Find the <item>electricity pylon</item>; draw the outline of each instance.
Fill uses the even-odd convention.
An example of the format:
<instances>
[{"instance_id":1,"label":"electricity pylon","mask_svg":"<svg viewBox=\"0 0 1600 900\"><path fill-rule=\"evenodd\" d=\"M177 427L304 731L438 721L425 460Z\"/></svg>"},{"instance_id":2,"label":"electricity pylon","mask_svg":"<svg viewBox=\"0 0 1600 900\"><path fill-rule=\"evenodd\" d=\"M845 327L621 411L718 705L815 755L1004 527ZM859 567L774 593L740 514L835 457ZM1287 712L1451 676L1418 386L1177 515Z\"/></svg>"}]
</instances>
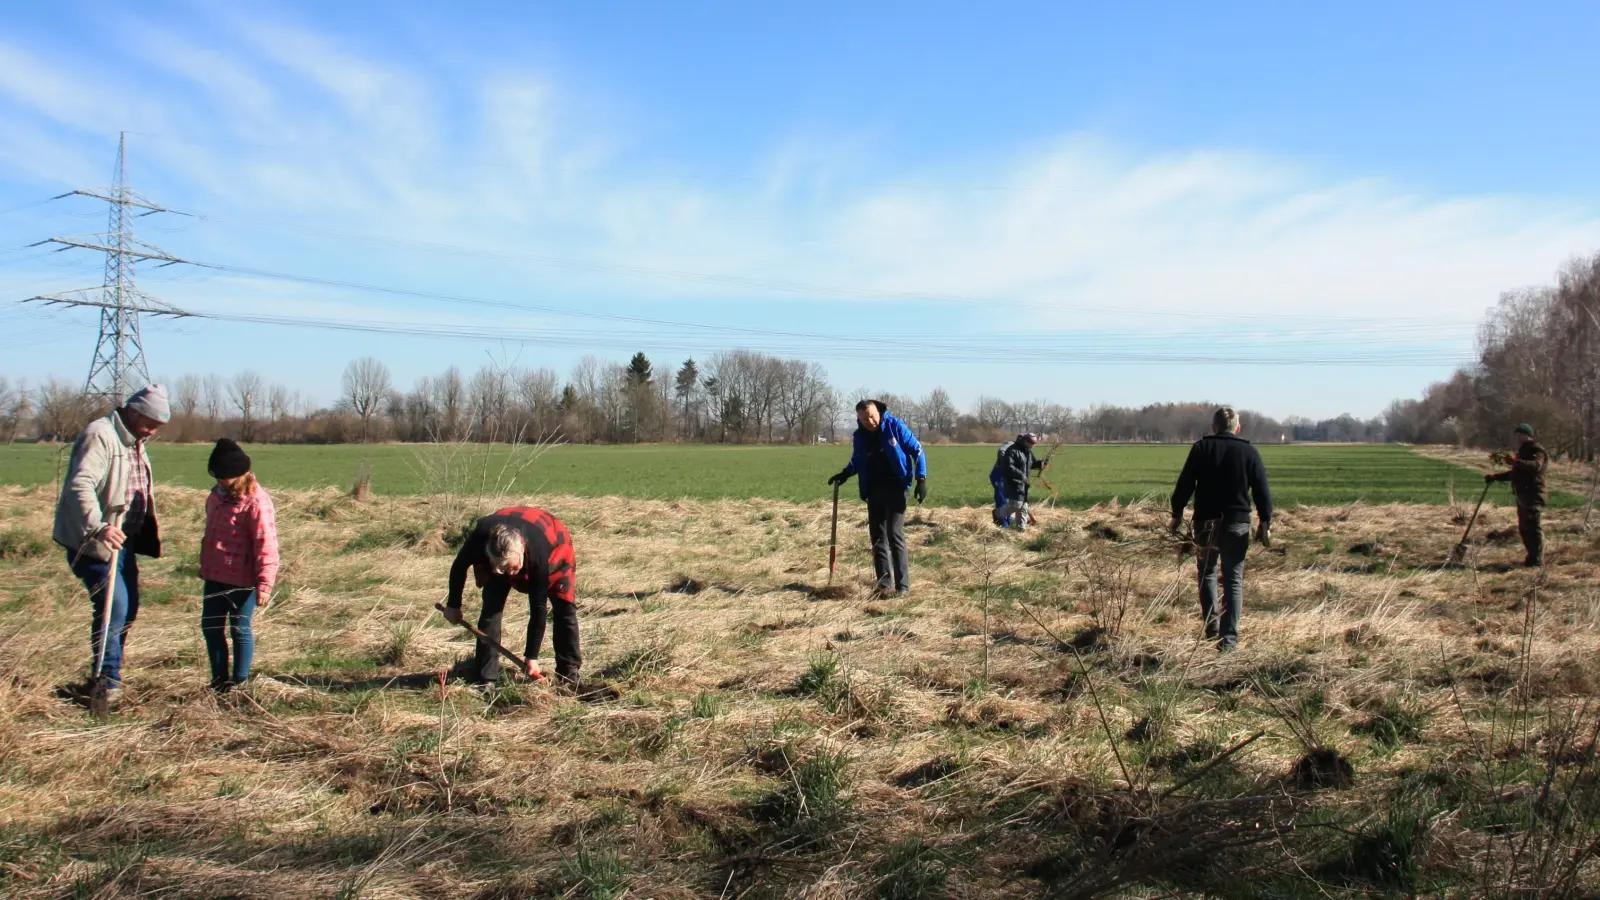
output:
<instances>
[{"instance_id":1,"label":"electricity pylon","mask_svg":"<svg viewBox=\"0 0 1600 900\"><path fill-rule=\"evenodd\" d=\"M92 307L100 309L100 326L94 354L84 388L86 394L100 397L114 407L132 392L150 382L140 327L140 314L186 317L188 313L140 291L136 285L135 264L153 260L162 266L188 263L134 237L131 219L169 211L130 189L125 179L125 131L119 140L114 187L97 190L76 190L52 199L81 196L103 201L111 205L107 233L73 237L52 237L31 246L57 244L60 252L76 247L105 253L103 286L29 298L33 301L76 307Z\"/></svg>"}]
</instances>

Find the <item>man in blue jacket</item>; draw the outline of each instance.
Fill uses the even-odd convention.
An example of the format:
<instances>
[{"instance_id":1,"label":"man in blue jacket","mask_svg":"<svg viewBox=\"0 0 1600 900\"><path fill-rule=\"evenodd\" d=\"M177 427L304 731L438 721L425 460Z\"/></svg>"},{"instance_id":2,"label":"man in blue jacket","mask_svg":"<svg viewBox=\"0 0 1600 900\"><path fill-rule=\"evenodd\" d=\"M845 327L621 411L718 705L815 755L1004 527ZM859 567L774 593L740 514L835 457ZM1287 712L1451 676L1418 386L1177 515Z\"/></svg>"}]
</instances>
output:
<instances>
[{"instance_id":1,"label":"man in blue jacket","mask_svg":"<svg viewBox=\"0 0 1600 900\"><path fill-rule=\"evenodd\" d=\"M920 504L926 497L926 459L916 438L902 421L888 414L886 406L880 400L868 399L856 404L858 427L853 434L853 452L849 465L828 480L829 485L839 485L853 476L859 476L859 494L868 506L869 526L879 595L909 592L909 556L904 530L907 501L906 492L915 480L915 497Z\"/></svg>"}]
</instances>

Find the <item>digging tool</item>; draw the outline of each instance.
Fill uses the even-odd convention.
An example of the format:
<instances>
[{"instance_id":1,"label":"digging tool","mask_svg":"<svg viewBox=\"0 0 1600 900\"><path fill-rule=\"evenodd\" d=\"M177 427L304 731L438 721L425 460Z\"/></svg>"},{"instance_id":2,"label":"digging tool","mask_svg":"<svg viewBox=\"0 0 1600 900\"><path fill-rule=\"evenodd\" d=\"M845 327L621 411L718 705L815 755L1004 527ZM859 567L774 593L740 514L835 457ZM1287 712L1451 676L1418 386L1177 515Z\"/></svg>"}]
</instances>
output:
<instances>
[{"instance_id":1,"label":"digging tool","mask_svg":"<svg viewBox=\"0 0 1600 900\"><path fill-rule=\"evenodd\" d=\"M1467 538L1475 522L1482 505L1493 482L1486 481L1484 488L1462 535L1461 539L1452 551L1452 560L1459 561L1465 558L1467 551Z\"/></svg>"},{"instance_id":2,"label":"digging tool","mask_svg":"<svg viewBox=\"0 0 1600 900\"><path fill-rule=\"evenodd\" d=\"M105 592L105 604L102 613L102 625L89 697L89 706L92 714L103 722L109 718L109 682L104 673L104 661L109 635L116 582L119 575L120 548L112 548L107 574ZM121 520L121 509L111 512L107 527L117 527Z\"/></svg>"},{"instance_id":3,"label":"digging tool","mask_svg":"<svg viewBox=\"0 0 1600 900\"><path fill-rule=\"evenodd\" d=\"M831 587L836 565L837 529L839 503L840 485L835 484L833 489L832 510L830 533L828 586Z\"/></svg>"},{"instance_id":4,"label":"digging tool","mask_svg":"<svg viewBox=\"0 0 1600 900\"><path fill-rule=\"evenodd\" d=\"M479 629L463 618L459 623L479 640L490 646L517 666L517 671L524 674L528 673L528 660L516 654L499 642L491 638ZM535 672L529 677L536 682L544 682L547 678L541 673ZM442 604L437 602L434 607L443 614L447 608Z\"/></svg>"}]
</instances>

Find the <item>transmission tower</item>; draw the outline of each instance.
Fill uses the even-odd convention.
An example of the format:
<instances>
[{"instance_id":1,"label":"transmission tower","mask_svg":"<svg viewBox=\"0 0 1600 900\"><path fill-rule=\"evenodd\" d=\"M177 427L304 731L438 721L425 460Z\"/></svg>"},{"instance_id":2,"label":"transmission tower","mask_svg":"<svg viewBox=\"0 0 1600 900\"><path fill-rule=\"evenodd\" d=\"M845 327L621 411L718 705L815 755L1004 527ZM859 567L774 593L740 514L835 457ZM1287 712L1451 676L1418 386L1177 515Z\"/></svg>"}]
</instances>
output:
<instances>
[{"instance_id":1,"label":"transmission tower","mask_svg":"<svg viewBox=\"0 0 1600 900\"><path fill-rule=\"evenodd\" d=\"M31 246L59 245L58 252L76 248L105 253L103 286L27 298L42 303L100 309L99 336L84 388L86 394L100 397L115 407L127 396L150 381L140 330L140 314L186 317L190 314L137 289L134 269L138 262L159 262L159 267L188 263L134 237L132 219L169 211L145 198L127 186L125 165L126 132L119 137L114 186L102 189L72 191L52 199L80 196L105 201L110 207L108 231L102 234L48 238Z\"/></svg>"}]
</instances>

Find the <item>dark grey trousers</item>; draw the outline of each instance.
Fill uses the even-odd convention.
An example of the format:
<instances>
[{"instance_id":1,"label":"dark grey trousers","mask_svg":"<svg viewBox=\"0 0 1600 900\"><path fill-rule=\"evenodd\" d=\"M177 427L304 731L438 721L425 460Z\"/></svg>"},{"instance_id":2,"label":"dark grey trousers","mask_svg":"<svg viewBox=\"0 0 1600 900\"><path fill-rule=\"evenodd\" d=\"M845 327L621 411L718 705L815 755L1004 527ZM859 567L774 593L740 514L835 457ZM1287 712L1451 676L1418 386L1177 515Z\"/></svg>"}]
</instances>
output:
<instances>
[{"instance_id":1,"label":"dark grey trousers","mask_svg":"<svg viewBox=\"0 0 1600 900\"><path fill-rule=\"evenodd\" d=\"M1242 611L1244 567L1250 538L1250 523L1223 523L1219 522L1202 524L1196 536L1199 549L1199 589L1201 610L1207 639L1216 639L1221 645L1231 646L1237 643L1239 621ZM1218 594L1218 572L1220 562L1223 595L1220 604Z\"/></svg>"},{"instance_id":2,"label":"dark grey trousers","mask_svg":"<svg viewBox=\"0 0 1600 900\"><path fill-rule=\"evenodd\" d=\"M1518 523L1520 536L1527 553L1527 562L1532 565L1542 565L1543 560L1544 538L1542 527L1542 506L1531 504L1518 503Z\"/></svg>"},{"instance_id":3,"label":"dark grey trousers","mask_svg":"<svg viewBox=\"0 0 1600 900\"><path fill-rule=\"evenodd\" d=\"M868 496L867 506L875 572L880 590L909 590L909 553L904 531L907 497L902 490L894 493L874 493Z\"/></svg>"}]
</instances>

